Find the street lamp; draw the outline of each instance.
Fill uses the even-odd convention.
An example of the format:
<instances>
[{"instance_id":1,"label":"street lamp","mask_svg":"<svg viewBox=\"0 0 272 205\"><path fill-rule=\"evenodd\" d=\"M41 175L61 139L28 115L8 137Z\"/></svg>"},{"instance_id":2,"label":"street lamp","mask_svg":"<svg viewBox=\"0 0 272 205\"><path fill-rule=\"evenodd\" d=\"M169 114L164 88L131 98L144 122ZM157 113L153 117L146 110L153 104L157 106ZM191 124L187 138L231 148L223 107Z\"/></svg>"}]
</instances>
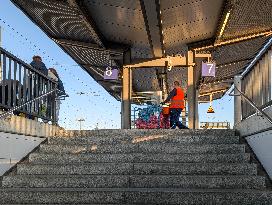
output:
<instances>
[{"instance_id":1,"label":"street lamp","mask_svg":"<svg viewBox=\"0 0 272 205\"><path fill-rule=\"evenodd\" d=\"M84 122L86 120L82 118L77 120L79 122L80 128L80 132L82 129L82 122Z\"/></svg>"}]
</instances>

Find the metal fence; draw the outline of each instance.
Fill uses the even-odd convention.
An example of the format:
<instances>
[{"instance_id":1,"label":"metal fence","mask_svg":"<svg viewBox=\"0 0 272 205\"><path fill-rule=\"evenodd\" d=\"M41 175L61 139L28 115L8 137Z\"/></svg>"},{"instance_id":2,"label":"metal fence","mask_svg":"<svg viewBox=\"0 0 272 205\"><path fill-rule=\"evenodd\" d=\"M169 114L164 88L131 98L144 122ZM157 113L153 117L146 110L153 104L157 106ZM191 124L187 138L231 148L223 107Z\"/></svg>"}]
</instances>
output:
<instances>
[{"instance_id":1,"label":"metal fence","mask_svg":"<svg viewBox=\"0 0 272 205\"><path fill-rule=\"evenodd\" d=\"M40 72L36 70L32 67L2 48L0 48L0 80L1 78L0 87L0 108L3 110L7 110L23 104L36 98L48 92L57 88L57 83L53 81L47 76ZM40 99L26 105L19 109L14 112L14 114L23 114L27 117L32 119L35 117L40 118L44 120L55 122L56 116L56 102L55 100L56 96L54 92L53 94Z\"/></svg>"},{"instance_id":2,"label":"metal fence","mask_svg":"<svg viewBox=\"0 0 272 205\"><path fill-rule=\"evenodd\" d=\"M266 107L271 104L271 86L272 70L271 65L272 67L271 60L272 50L268 50L256 64L249 73L247 73L244 77L242 81L242 92L260 108L262 108ZM244 119L248 117L256 112L255 108L250 105L245 99L242 99L242 118Z\"/></svg>"}]
</instances>

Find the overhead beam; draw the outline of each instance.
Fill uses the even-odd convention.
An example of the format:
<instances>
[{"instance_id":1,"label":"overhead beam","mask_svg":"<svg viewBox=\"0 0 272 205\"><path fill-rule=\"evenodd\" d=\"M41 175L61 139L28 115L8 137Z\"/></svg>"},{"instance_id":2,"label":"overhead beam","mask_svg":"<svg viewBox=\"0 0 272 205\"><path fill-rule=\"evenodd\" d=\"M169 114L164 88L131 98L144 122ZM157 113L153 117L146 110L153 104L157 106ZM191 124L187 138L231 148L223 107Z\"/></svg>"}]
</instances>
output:
<instances>
[{"instance_id":1,"label":"overhead beam","mask_svg":"<svg viewBox=\"0 0 272 205\"><path fill-rule=\"evenodd\" d=\"M168 62L168 66L176 67L187 66L194 66L194 63L190 64L187 62L186 57L177 56L177 57L156 58L154 59L145 59L133 61L129 64L125 64L124 67L137 68L155 67L165 67L166 63L167 62Z\"/></svg>"},{"instance_id":2,"label":"overhead beam","mask_svg":"<svg viewBox=\"0 0 272 205\"><path fill-rule=\"evenodd\" d=\"M225 92L229 89L227 88L223 89L222 89L210 92L199 94L198 97L208 96L219 93Z\"/></svg>"},{"instance_id":3,"label":"overhead beam","mask_svg":"<svg viewBox=\"0 0 272 205\"><path fill-rule=\"evenodd\" d=\"M78 12L78 16L81 17L82 21L88 29L90 32L96 44L97 44L101 47L106 47L105 42L105 40L101 33L98 30L92 18L88 13L88 11L87 11L83 1L75 0L67 0L68 4L72 7L75 8Z\"/></svg>"},{"instance_id":4,"label":"overhead beam","mask_svg":"<svg viewBox=\"0 0 272 205\"><path fill-rule=\"evenodd\" d=\"M153 57L155 58L164 56L164 51L163 38L161 21L160 6L159 0L140 0L142 13L144 18L145 24L146 29L151 49L153 52Z\"/></svg>"},{"instance_id":5,"label":"overhead beam","mask_svg":"<svg viewBox=\"0 0 272 205\"><path fill-rule=\"evenodd\" d=\"M211 54L207 54L197 53L199 54L195 54L195 58L211 58L212 57Z\"/></svg>"},{"instance_id":6,"label":"overhead beam","mask_svg":"<svg viewBox=\"0 0 272 205\"><path fill-rule=\"evenodd\" d=\"M255 34L248 35L231 39L217 43L212 44L208 45L202 47L194 48L195 51L205 50L206 49L220 47L230 45L235 43L244 42L242 41L252 40L256 38L267 36L272 36L272 30L269 30L267 31Z\"/></svg>"},{"instance_id":7,"label":"overhead beam","mask_svg":"<svg viewBox=\"0 0 272 205\"><path fill-rule=\"evenodd\" d=\"M216 38L212 37L214 38L210 38L199 41L194 42L187 44L188 48L188 50L195 50L201 48L208 47L206 46L214 45L215 41Z\"/></svg>"}]
</instances>

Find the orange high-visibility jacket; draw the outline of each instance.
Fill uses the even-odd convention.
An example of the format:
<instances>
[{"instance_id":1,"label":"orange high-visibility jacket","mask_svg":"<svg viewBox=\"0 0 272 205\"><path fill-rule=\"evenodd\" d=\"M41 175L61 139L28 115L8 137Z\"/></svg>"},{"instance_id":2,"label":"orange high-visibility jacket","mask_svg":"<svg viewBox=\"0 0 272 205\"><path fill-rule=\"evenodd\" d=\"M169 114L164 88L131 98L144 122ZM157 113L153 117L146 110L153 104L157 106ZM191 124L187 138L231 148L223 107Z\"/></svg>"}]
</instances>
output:
<instances>
[{"instance_id":1,"label":"orange high-visibility jacket","mask_svg":"<svg viewBox=\"0 0 272 205\"><path fill-rule=\"evenodd\" d=\"M170 108L179 108L184 109L185 105L184 101L184 97L185 95L183 89L181 87L177 87L179 88L176 88L177 93L176 94L171 100Z\"/></svg>"}]
</instances>

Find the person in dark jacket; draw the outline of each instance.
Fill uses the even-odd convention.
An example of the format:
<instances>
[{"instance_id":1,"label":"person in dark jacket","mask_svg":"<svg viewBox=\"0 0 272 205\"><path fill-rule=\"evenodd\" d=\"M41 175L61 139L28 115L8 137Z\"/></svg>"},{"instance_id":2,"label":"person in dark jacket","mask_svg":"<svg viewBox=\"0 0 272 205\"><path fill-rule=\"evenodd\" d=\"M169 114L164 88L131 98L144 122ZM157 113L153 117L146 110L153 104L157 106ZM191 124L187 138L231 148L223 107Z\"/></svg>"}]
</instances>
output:
<instances>
[{"instance_id":1,"label":"person in dark jacket","mask_svg":"<svg viewBox=\"0 0 272 205\"><path fill-rule=\"evenodd\" d=\"M48 71L45 65L42 61L42 58L39 56L33 56L33 60L30 64L33 68L47 76L48 75Z\"/></svg>"},{"instance_id":2,"label":"person in dark jacket","mask_svg":"<svg viewBox=\"0 0 272 205\"><path fill-rule=\"evenodd\" d=\"M57 72L54 68L49 68L48 73L48 77L50 77L50 78L58 83L58 85L57 90L58 88L57 96L59 96L55 99L56 101L56 122L58 122L59 118L59 113L61 101L58 97L60 96L67 95L65 94L65 90L63 84L63 83L60 78Z\"/></svg>"},{"instance_id":3,"label":"person in dark jacket","mask_svg":"<svg viewBox=\"0 0 272 205\"><path fill-rule=\"evenodd\" d=\"M179 121L179 119L180 115L185 106L184 100L185 96L183 89L180 87L180 83L177 81L175 81L174 84L174 88L169 94L167 98L163 103L164 104L168 102L170 102L170 128L173 129L175 129L177 125L179 129L189 129L184 125Z\"/></svg>"},{"instance_id":4,"label":"person in dark jacket","mask_svg":"<svg viewBox=\"0 0 272 205\"><path fill-rule=\"evenodd\" d=\"M49 68L48 72L48 76L55 81L58 82L58 87L57 87L59 91L62 91L58 93L60 94L58 95L64 95L65 93L65 89L63 83L60 78L57 72L54 68Z\"/></svg>"}]
</instances>

